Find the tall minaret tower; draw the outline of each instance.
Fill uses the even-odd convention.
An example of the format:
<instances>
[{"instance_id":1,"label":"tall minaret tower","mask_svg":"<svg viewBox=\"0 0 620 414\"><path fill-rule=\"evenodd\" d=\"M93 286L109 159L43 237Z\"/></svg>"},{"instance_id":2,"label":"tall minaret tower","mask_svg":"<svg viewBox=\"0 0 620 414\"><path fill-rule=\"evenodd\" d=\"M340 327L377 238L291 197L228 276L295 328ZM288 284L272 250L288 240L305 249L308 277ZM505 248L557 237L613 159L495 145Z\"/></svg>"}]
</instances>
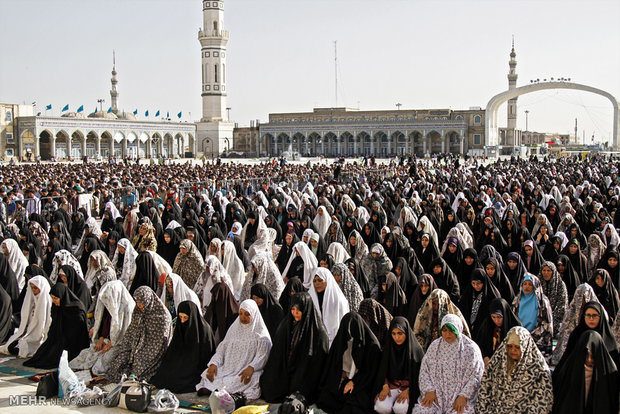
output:
<instances>
[{"instance_id":1,"label":"tall minaret tower","mask_svg":"<svg viewBox=\"0 0 620 414\"><path fill-rule=\"evenodd\" d=\"M224 29L224 0L203 0L203 28L199 30L198 37L201 46L202 80L202 116L197 126L198 141L197 149L207 155L218 156L222 151L232 150L233 125L228 119L226 98L227 94L226 82L227 78L226 55L226 48L230 33Z\"/></svg>"},{"instance_id":2,"label":"tall minaret tower","mask_svg":"<svg viewBox=\"0 0 620 414\"><path fill-rule=\"evenodd\" d=\"M514 146L518 144L516 141L515 137L517 125L517 98L514 98L508 101L507 112L507 118L506 145L510 146ZM512 47L510 55L508 80L509 90L515 89L518 76L516 72L516 67L517 63L516 59L516 55L514 47L514 36L512 42Z\"/></svg>"},{"instance_id":3,"label":"tall minaret tower","mask_svg":"<svg viewBox=\"0 0 620 414\"><path fill-rule=\"evenodd\" d=\"M114 114L118 114L118 110L117 99L119 94L117 90L117 85L118 81L116 77L117 74L115 66L115 53L113 50L113 67L112 72L110 96L111 96L111 110Z\"/></svg>"}]
</instances>

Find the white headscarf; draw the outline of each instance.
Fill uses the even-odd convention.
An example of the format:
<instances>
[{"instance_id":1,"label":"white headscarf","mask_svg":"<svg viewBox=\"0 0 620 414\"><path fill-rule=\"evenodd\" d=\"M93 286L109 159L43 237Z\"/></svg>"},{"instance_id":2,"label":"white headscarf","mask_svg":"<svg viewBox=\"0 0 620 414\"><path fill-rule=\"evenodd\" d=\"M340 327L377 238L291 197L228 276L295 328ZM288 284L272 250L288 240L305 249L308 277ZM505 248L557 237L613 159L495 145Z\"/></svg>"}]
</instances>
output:
<instances>
[{"instance_id":1,"label":"white headscarf","mask_svg":"<svg viewBox=\"0 0 620 414\"><path fill-rule=\"evenodd\" d=\"M96 250L91 253L88 263L87 271L84 279L87 286L90 290L95 283L95 275L98 271L104 267L114 268L111 262L106 253L100 250ZM98 266L95 268L92 264L93 259L97 264Z\"/></svg>"},{"instance_id":2,"label":"white headscarf","mask_svg":"<svg viewBox=\"0 0 620 414\"><path fill-rule=\"evenodd\" d=\"M190 301L194 303L198 308L198 309L202 309L199 299L195 292L189 288L181 278L180 276L174 273L168 273L165 279L170 278L172 281L173 297L175 308L178 312L178 307L181 302L186 301ZM164 285L160 299L165 305L166 301L167 286Z\"/></svg>"},{"instance_id":3,"label":"white headscarf","mask_svg":"<svg viewBox=\"0 0 620 414\"><path fill-rule=\"evenodd\" d=\"M427 216L422 216L419 221L418 224L417 229L418 231L422 231L432 237L435 242L435 245L438 246L440 245L438 241L438 236L436 231L434 227L430 221Z\"/></svg>"},{"instance_id":4,"label":"white headscarf","mask_svg":"<svg viewBox=\"0 0 620 414\"><path fill-rule=\"evenodd\" d=\"M121 217L121 215L116 207L113 202L109 201L105 204L105 210L109 211L113 220L115 221L118 217Z\"/></svg>"},{"instance_id":5,"label":"white headscarf","mask_svg":"<svg viewBox=\"0 0 620 414\"><path fill-rule=\"evenodd\" d=\"M75 254L78 258L83 253L86 233L88 229L88 234L92 234L99 239L102 235L102 231L100 227L95 218L91 216L87 218L83 232L77 248L75 251Z\"/></svg>"},{"instance_id":6,"label":"white headscarf","mask_svg":"<svg viewBox=\"0 0 620 414\"><path fill-rule=\"evenodd\" d=\"M127 328L130 324L132 315L135 305L135 301L121 280L116 280L105 283L99 293L94 316L95 323L92 332L97 333L103 321L104 310L107 310L111 317L110 336L110 342L114 345L118 344L122 339ZM99 339L95 333L92 337L92 344L95 345Z\"/></svg>"},{"instance_id":7,"label":"white headscarf","mask_svg":"<svg viewBox=\"0 0 620 414\"><path fill-rule=\"evenodd\" d=\"M84 279L83 273L80 265L78 260L68 251L63 249L55 253L52 271L50 275L50 280L52 284L55 284L58 278L58 274L59 270L62 266L67 265L71 266L76 272L76 273L80 278ZM60 261L60 264L57 263Z\"/></svg>"},{"instance_id":8,"label":"white headscarf","mask_svg":"<svg viewBox=\"0 0 620 414\"><path fill-rule=\"evenodd\" d=\"M125 238L118 240L117 245L125 249L124 257L121 274L119 280L124 283L125 286L128 287L133 279L136 271L136 259L138 254L129 240ZM118 266L119 250L117 246L112 262L115 269Z\"/></svg>"},{"instance_id":9,"label":"white headscarf","mask_svg":"<svg viewBox=\"0 0 620 414\"><path fill-rule=\"evenodd\" d=\"M200 276L199 276L193 289L196 294L202 298L203 309L207 308L211 301L211 290L216 283L225 283L234 295L234 288L230 276L219 260L215 256L209 255L205 261L205 267Z\"/></svg>"},{"instance_id":10,"label":"white headscarf","mask_svg":"<svg viewBox=\"0 0 620 414\"><path fill-rule=\"evenodd\" d=\"M314 269L318 267L318 262L316 257L310 250L308 246L305 242L301 241L294 244L293 252L290 257L286 267L282 273L283 280L286 277L289 269L292 262L296 256L296 251L300 255L304 263L304 276L303 285L307 290L312 284L312 273Z\"/></svg>"},{"instance_id":11,"label":"white headscarf","mask_svg":"<svg viewBox=\"0 0 620 414\"><path fill-rule=\"evenodd\" d=\"M233 287L233 295L237 298L243 286L245 278L245 271L242 260L237 256L234 244L230 240L226 240L221 243L222 249L222 265L226 270L231 279Z\"/></svg>"},{"instance_id":12,"label":"white headscarf","mask_svg":"<svg viewBox=\"0 0 620 414\"><path fill-rule=\"evenodd\" d=\"M24 274L27 266L29 265L28 260L24 255L22 251L17 242L13 239L7 239L2 242L3 247L4 245L8 253L7 259L10 266L13 271L14 271L19 289L22 290L25 284L25 278Z\"/></svg>"},{"instance_id":13,"label":"white headscarf","mask_svg":"<svg viewBox=\"0 0 620 414\"><path fill-rule=\"evenodd\" d=\"M316 217L314 218L313 223L317 231L320 236L325 238L330 225L331 225L332 220L325 206L319 206ZM322 216L321 214L322 211Z\"/></svg>"},{"instance_id":14,"label":"white headscarf","mask_svg":"<svg viewBox=\"0 0 620 414\"><path fill-rule=\"evenodd\" d=\"M0 349L1 353L8 354L8 346L18 340L19 357L24 358L31 357L38 349L43 342L47 339L47 335L51 322L51 312L52 300L50 294L51 288L47 279L42 276L35 276L29 280L29 284L35 285L40 291L38 295L34 295L29 285L28 287L21 310L21 321L18 329Z\"/></svg>"},{"instance_id":15,"label":"white headscarf","mask_svg":"<svg viewBox=\"0 0 620 414\"><path fill-rule=\"evenodd\" d=\"M159 275L163 274L164 273L169 274L173 272L172 268L168 262L162 257L157 253L155 251L147 250L147 251L151 256L152 258Z\"/></svg>"},{"instance_id":16,"label":"white headscarf","mask_svg":"<svg viewBox=\"0 0 620 414\"><path fill-rule=\"evenodd\" d=\"M342 317L350 311L349 304L338 284L329 270L325 268L319 267L313 273L313 278L316 276L327 282L321 306L320 307L318 297L313 282L308 290L316 309L326 328L330 346L338 331Z\"/></svg>"},{"instance_id":17,"label":"white headscarf","mask_svg":"<svg viewBox=\"0 0 620 414\"><path fill-rule=\"evenodd\" d=\"M259 228L257 231L257 237L256 241L252 244L248 250L248 256L250 260L259 252L264 252L270 254L274 258L274 242L277 236L277 231L272 228Z\"/></svg>"},{"instance_id":18,"label":"white headscarf","mask_svg":"<svg viewBox=\"0 0 620 414\"><path fill-rule=\"evenodd\" d=\"M351 258L349 254L341 243L337 242L332 242L327 250L327 254L331 255L334 259L334 263L344 263Z\"/></svg>"},{"instance_id":19,"label":"white headscarf","mask_svg":"<svg viewBox=\"0 0 620 414\"><path fill-rule=\"evenodd\" d=\"M277 301L278 300L285 286L280 272L270 255L264 253L258 253L251 261L252 267L246 278L241 293L240 300L250 299L251 286L261 283L264 284Z\"/></svg>"}]
</instances>

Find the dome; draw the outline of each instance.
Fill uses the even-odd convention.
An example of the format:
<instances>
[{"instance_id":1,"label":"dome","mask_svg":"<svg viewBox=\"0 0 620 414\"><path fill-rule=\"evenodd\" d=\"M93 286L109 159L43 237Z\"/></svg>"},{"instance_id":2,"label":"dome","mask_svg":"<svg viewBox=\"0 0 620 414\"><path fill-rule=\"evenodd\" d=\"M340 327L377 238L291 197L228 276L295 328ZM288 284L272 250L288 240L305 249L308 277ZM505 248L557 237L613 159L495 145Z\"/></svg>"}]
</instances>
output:
<instances>
[{"instance_id":1,"label":"dome","mask_svg":"<svg viewBox=\"0 0 620 414\"><path fill-rule=\"evenodd\" d=\"M133 113L129 112L122 112L118 114L117 117L120 120L129 120L133 121L137 120L136 116Z\"/></svg>"},{"instance_id":2,"label":"dome","mask_svg":"<svg viewBox=\"0 0 620 414\"><path fill-rule=\"evenodd\" d=\"M92 113L88 115L88 118L95 118L112 119L116 119L118 118L114 113L110 112L109 113L105 111L98 111Z\"/></svg>"},{"instance_id":3,"label":"dome","mask_svg":"<svg viewBox=\"0 0 620 414\"><path fill-rule=\"evenodd\" d=\"M63 114L62 113L61 117L68 118L85 118L84 114L82 113L71 112L68 112Z\"/></svg>"}]
</instances>

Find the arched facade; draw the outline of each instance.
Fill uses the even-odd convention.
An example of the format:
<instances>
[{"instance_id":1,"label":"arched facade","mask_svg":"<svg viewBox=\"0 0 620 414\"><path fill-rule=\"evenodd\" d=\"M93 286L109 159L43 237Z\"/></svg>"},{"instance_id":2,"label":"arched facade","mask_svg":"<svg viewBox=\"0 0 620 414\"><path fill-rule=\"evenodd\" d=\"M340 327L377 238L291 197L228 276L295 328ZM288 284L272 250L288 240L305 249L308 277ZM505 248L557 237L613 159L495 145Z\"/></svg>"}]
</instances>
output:
<instances>
[{"instance_id":1,"label":"arched facade","mask_svg":"<svg viewBox=\"0 0 620 414\"><path fill-rule=\"evenodd\" d=\"M34 117L18 117L17 122L20 133L20 156L27 153L29 149L36 156L41 156L41 160L79 159L85 155L91 158L105 159L112 155L118 158L128 157L135 158L144 158L164 156L174 158L193 157L196 153L196 124L161 122L133 122L110 119L70 118L50 118Z\"/></svg>"}]
</instances>

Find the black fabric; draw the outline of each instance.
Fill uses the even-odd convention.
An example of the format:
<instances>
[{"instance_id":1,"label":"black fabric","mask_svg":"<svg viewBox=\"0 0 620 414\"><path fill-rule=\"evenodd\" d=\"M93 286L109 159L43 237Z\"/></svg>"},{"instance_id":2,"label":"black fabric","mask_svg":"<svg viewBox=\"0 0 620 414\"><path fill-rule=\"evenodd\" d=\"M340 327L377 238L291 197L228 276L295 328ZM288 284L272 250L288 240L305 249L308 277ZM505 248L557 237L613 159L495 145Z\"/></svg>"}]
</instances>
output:
<instances>
[{"instance_id":1,"label":"black fabric","mask_svg":"<svg viewBox=\"0 0 620 414\"><path fill-rule=\"evenodd\" d=\"M429 272L433 277L438 289L441 289L447 292L452 302L457 303L460 297L460 288L456 276L441 257L438 257L432 261L429 266ZM441 268L440 272L436 274L434 271L434 266L440 266Z\"/></svg>"},{"instance_id":2,"label":"black fabric","mask_svg":"<svg viewBox=\"0 0 620 414\"><path fill-rule=\"evenodd\" d=\"M619 294L611 280L608 272L603 269L597 269L594 273L592 279L588 282L593 289L599 301L605 308L608 314L610 321L615 321L617 315L620 309L620 299ZM596 275L600 275L604 280L602 288L596 282Z\"/></svg>"},{"instance_id":3,"label":"black fabric","mask_svg":"<svg viewBox=\"0 0 620 414\"><path fill-rule=\"evenodd\" d=\"M43 268L47 274L51 273L53 269L53 262L55 254L63 248L58 240L50 239L46 248L45 251L43 263Z\"/></svg>"},{"instance_id":4,"label":"black fabric","mask_svg":"<svg viewBox=\"0 0 620 414\"><path fill-rule=\"evenodd\" d=\"M511 303L513 300L515 295L511 284L507 277L503 274L503 270L502 266L497 259L493 258L488 258L484 264L485 268L490 265L495 268L495 273L493 277L489 276L489 279L497 289L501 296L509 302Z\"/></svg>"},{"instance_id":5,"label":"black fabric","mask_svg":"<svg viewBox=\"0 0 620 414\"><path fill-rule=\"evenodd\" d=\"M433 290L437 289L437 286L433 277L430 274L426 273L420 277L418 286L417 287L413 294L409 299L409 303L408 316L407 318L412 326L415 325L415 321L419 310L424 302L426 300ZM429 288L426 294L422 294L422 284L428 285Z\"/></svg>"},{"instance_id":6,"label":"black fabric","mask_svg":"<svg viewBox=\"0 0 620 414\"><path fill-rule=\"evenodd\" d=\"M440 253L435 243L433 238L428 235L422 236L428 238L429 242L428 246L424 249L420 244L415 250L416 255L420 263L424 270L424 272L432 274L432 264L436 259L440 257Z\"/></svg>"},{"instance_id":7,"label":"black fabric","mask_svg":"<svg viewBox=\"0 0 620 414\"><path fill-rule=\"evenodd\" d=\"M374 384L376 373L381 357L381 347L378 340L362 317L357 312L350 312L343 316L338 332L335 337L330 348L325 370L321 382L321 390L317 405L322 409L332 414L351 414L372 412ZM349 378L342 380L343 356L347 350L349 341L352 341L351 354L357 371L351 380L354 386L353 391L347 394L343 393L345 385L349 382Z\"/></svg>"},{"instance_id":8,"label":"black fabric","mask_svg":"<svg viewBox=\"0 0 620 414\"><path fill-rule=\"evenodd\" d=\"M379 278L379 284L377 297L377 301L382 305L394 316L402 316L406 315L406 310L407 298L404 292L400 286L397 278L391 271L384 276ZM382 288L385 283L385 290Z\"/></svg>"},{"instance_id":9,"label":"black fabric","mask_svg":"<svg viewBox=\"0 0 620 414\"><path fill-rule=\"evenodd\" d=\"M465 288L458 306L462 313L465 320L470 328L470 332L473 337L481 325L482 321L489 317L488 311L491 300L502 297L500 293L494 285L489 277L483 269L475 269L472 273L470 282ZM478 299L478 295L481 295L479 307L475 317L472 321L473 303ZM473 287L471 281L477 281L483 284L481 291L477 292Z\"/></svg>"},{"instance_id":10,"label":"black fabric","mask_svg":"<svg viewBox=\"0 0 620 414\"><path fill-rule=\"evenodd\" d=\"M0 285L10 297L14 309L15 308L20 294L19 287L17 283L16 275L9 264L7 259L4 254L0 253Z\"/></svg>"},{"instance_id":11,"label":"black fabric","mask_svg":"<svg viewBox=\"0 0 620 414\"><path fill-rule=\"evenodd\" d=\"M353 258L346 260L345 262L361 289L363 294L364 298L370 297L370 288L368 278L364 271L362 266Z\"/></svg>"},{"instance_id":12,"label":"black fabric","mask_svg":"<svg viewBox=\"0 0 620 414\"><path fill-rule=\"evenodd\" d=\"M163 234L158 243L157 252L172 267L177 256L181 249L179 248L181 240L178 234L172 229L168 229L163 233L170 237L171 240L168 244L165 240Z\"/></svg>"},{"instance_id":13,"label":"black fabric","mask_svg":"<svg viewBox=\"0 0 620 414\"><path fill-rule=\"evenodd\" d=\"M394 272L398 279L399 284L405 294L405 298L410 298L413 294L418 285L418 281L417 277L410 268L407 261L404 257L399 257L394 264L393 272ZM398 273L400 270L400 276Z\"/></svg>"},{"instance_id":14,"label":"black fabric","mask_svg":"<svg viewBox=\"0 0 620 414\"><path fill-rule=\"evenodd\" d=\"M255 296L259 298L263 301L259 308L262 317L271 337L275 336L276 331L284 316L284 312L280 304L276 301L274 297L267 287L266 285L259 283L252 286L250 291L251 297Z\"/></svg>"},{"instance_id":15,"label":"black fabric","mask_svg":"<svg viewBox=\"0 0 620 414\"><path fill-rule=\"evenodd\" d=\"M290 311L292 295L298 293L307 291L303 285L303 280L298 277L289 278L289 279L284 289L281 294L279 299L279 303L282 308L284 313L286 313Z\"/></svg>"},{"instance_id":16,"label":"black fabric","mask_svg":"<svg viewBox=\"0 0 620 414\"><path fill-rule=\"evenodd\" d=\"M507 256L505 262L503 266L503 273L508 279L514 292L518 292L520 288L523 278L527 272L521 256L516 252L510 252ZM517 264L516 268L513 271L508 265L508 261L515 261Z\"/></svg>"},{"instance_id":17,"label":"black fabric","mask_svg":"<svg viewBox=\"0 0 620 414\"><path fill-rule=\"evenodd\" d=\"M90 256L93 251L98 250L104 250L104 245L94 234L90 233L85 236L84 245L84 249L80 257L79 261L82 272L85 275L88 269L88 265Z\"/></svg>"},{"instance_id":18,"label":"black fabric","mask_svg":"<svg viewBox=\"0 0 620 414\"><path fill-rule=\"evenodd\" d=\"M557 257L555 264L557 269L560 262L564 267L564 272L560 272L561 279L563 280L566 286L567 291L569 300L573 297L575 292L577 288L581 283L572 263L568 256L562 254Z\"/></svg>"},{"instance_id":19,"label":"black fabric","mask_svg":"<svg viewBox=\"0 0 620 414\"><path fill-rule=\"evenodd\" d=\"M566 360L575 348L578 341L582 334L591 328L588 327L585 322L585 316L586 310L591 309L595 310L600 315L599 322L594 330L600 334L606 347L608 352L617 365L620 366L620 355L617 344L611 329L610 324L605 317L605 313L600 303L595 301L592 301L585 304L582 312L580 316L579 323L571 333L568 339L565 351L557 365L556 370L560 368L566 361Z\"/></svg>"},{"instance_id":20,"label":"black fabric","mask_svg":"<svg viewBox=\"0 0 620 414\"><path fill-rule=\"evenodd\" d=\"M500 343L503 341L509 331L515 326L521 326L521 323L517 315L513 312L511 305L504 298L495 298L488 304L488 312L481 323L477 333L473 337L474 341L479 345L483 358L486 357L490 358L494 354L493 341L493 336L496 326L494 322L490 316L495 313L500 313L503 317L503 323L500 329ZM500 345L498 343L496 347Z\"/></svg>"},{"instance_id":21,"label":"black fabric","mask_svg":"<svg viewBox=\"0 0 620 414\"><path fill-rule=\"evenodd\" d=\"M132 296L136 289L142 286L149 286L153 291L157 292L158 288L159 271L158 271L151 255L147 250L137 255L136 259L136 269L134 278L130 287L129 292ZM119 257L119 264L121 262Z\"/></svg>"},{"instance_id":22,"label":"black fabric","mask_svg":"<svg viewBox=\"0 0 620 414\"><path fill-rule=\"evenodd\" d=\"M24 361L24 366L46 369L57 368L63 351L67 349L69 361L78 356L81 351L90 345L87 323L86 309L80 299L64 283L60 281L51 288L50 294L60 299L60 307L52 303L51 315L52 321L48 331L46 340L29 360Z\"/></svg>"},{"instance_id":23,"label":"black fabric","mask_svg":"<svg viewBox=\"0 0 620 414\"><path fill-rule=\"evenodd\" d=\"M211 302L205 312L205 320L211 327L215 335L216 333L221 343L224 338L228 329L236 319L239 313L239 305L235 299L230 289L226 283L221 282L214 285L211 290Z\"/></svg>"},{"instance_id":24,"label":"black fabric","mask_svg":"<svg viewBox=\"0 0 620 414\"><path fill-rule=\"evenodd\" d=\"M67 285L69 288L82 303L84 305L85 309L89 309L92 301L92 298L89 290L86 285L85 281L80 277L77 274L75 270L72 266L68 265L64 265L60 268L66 276L67 280Z\"/></svg>"},{"instance_id":25,"label":"black fabric","mask_svg":"<svg viewBox=\"0 0 620 414\"><path fill-rule=\"evenodd\" d=\"M474 269L478 268L482 269L483 267L478 258L478 255L475 249L471 248L463 250L463 259L460 263L459 272L455 271L460 288L464 288L471 279L471 274ZM472 265L468 265L465 261L465 257L471 257L474 261Z\"/></svg>"},{"instance_id":26,"label":"black fabric","mask_svg":"<svg viewBox=\"0 0 620 414\"><path fill-rule=\"evenodd\" d=\"M381 390L386 381L405 380L409 380L409 405L408 412L410 414L420 394L419 385L419 372L424 352L419 344L407 319L403 317L395 317L390 325L389 334L385 337L382 355L375 379L373 397L377 395ZM396 345L391 335L393 329L398 329L405 333L406 338L404 343L400 345Z\"/></svg>"},{"instance_id":27,"label":"black fabric","mask_svg":"<svg viewBox=\"0 0 620 414\"><path fill-rule=\"evenodd\" d=\"M607 351L604 341L598 332L591 330L587 330L580 335L575 347L565 361L564 366L556 368L553 377L554 398L553 413L560 413L617 414L619 409L619 388L618 369ZM593 371L587 401L584 377L585 373L584 364L589 350L594 360Z\"/></svg>"},{"instance_id":28,"label":"black fabric","mask_svg":"<svg viewBox=\"0 0 620 414\"><path fill-rule=\"evenodd\" d=\"M296 322L290 311L277 329L276 335L272 339L273 345L267 362L260 380L263 399L269 402L279 402L292 392L299 391L304 395L310 404L316 400L319 389L320 381L328 355L329 342L325 326L316 311L309 293L303 292L294 294L290 306L295 306L302 314L300 322Z\"/></svg>"},{"instance_id":29,"label":"black fabric","mask_svg":"<svg viewBox=\"0 0 620 414\"><path fill-rule=\"evenodd\" d=\"M13 319L12 318L13 310L11 298L2 286L0 286L0 344L4 343L13 333L14 327Z\"/></svg>"},{"instance_id":30,"label":"black fabric","mask_svg":"<svg viewBox=\"0 0 620 414\"><path fill-rule=\"evenodd\" d=\"M175 327L173 336L168 348L162 359L158 372L149 381L160 389L166 388L175 393L195 392L195 385L200 382L202 372L206 369L209 361L215 352L216 348L212 329L202 316L196 304L190 301L185 301L178 304L177 313L183 313L189 316L188 321L182 322L178 319Z\"/></svg>"}]
</instances>

